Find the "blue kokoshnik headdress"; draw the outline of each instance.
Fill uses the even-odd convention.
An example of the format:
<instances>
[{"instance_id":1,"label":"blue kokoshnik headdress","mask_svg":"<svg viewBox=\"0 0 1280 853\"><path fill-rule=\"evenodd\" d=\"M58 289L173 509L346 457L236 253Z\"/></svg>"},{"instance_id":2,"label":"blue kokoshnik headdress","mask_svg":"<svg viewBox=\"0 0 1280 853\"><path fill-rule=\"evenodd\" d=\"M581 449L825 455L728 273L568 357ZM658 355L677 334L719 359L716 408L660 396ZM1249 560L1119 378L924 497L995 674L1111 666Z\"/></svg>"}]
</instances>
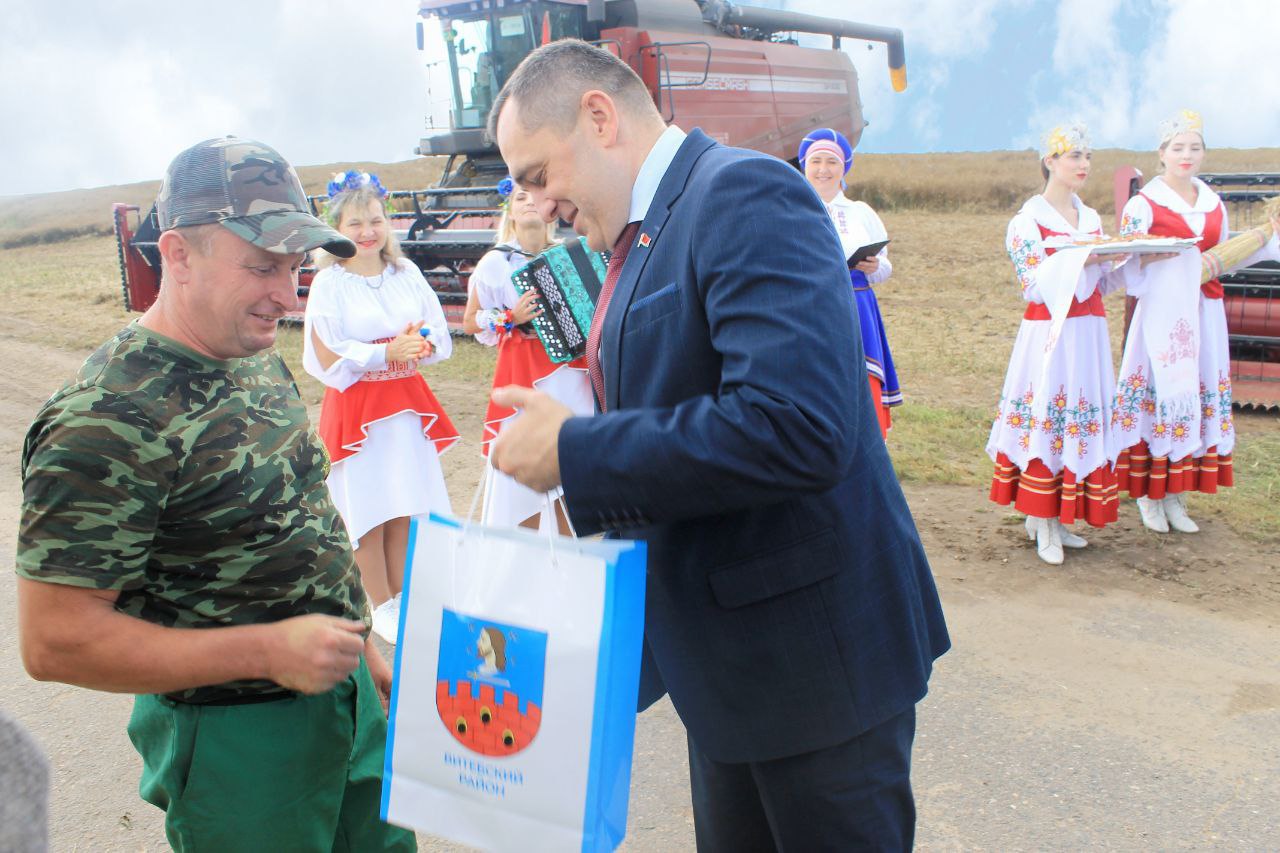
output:
<instances>
[{"instance_id":1,"label":"blue kokoshnik headdress","mask_svg":"<svg viewBox=\"0 0 1280 853\"><path fill-rule=\"evenodd\" d=\"M806 135L799 146L798 158L802 168L809 154L824 150L843 160L845 174L851 169L854 155L852 146L844 135L832 128L818 128Z\"/></svg>"}]
</instances>

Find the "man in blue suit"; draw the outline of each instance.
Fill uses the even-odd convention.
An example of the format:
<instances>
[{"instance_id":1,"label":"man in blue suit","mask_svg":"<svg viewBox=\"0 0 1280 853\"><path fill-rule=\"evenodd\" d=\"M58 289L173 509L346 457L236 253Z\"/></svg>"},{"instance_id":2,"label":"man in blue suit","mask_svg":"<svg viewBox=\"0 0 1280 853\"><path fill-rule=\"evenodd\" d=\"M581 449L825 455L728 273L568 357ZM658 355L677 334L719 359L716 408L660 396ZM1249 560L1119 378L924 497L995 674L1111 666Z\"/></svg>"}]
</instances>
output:
<instances>
[{"instance_id":1,"label":"man in blue suit","mask_svg":"<svg viewBox=\"0 0 1280 853\"><path fill-rule=\"evenodd\" d=\"M932 662L950 646L929 565L882 441L869 394L853 299L837 237L819 199L798 172L776 158L720 145L701 133L666 127L641 79L608 51L566 40L537 49L514 72L494 105L489 127L516 181L535 196L547 221L563 217L597 250L615 249L587 348L601 414L583 419L539 392L514 387L495 391L495 400L524 409L491 449L493 464L538 491L563 485L568 511L579 534L607 531L648 541L649 559L642 707L668 693L687 730L697 841L703 851L909 849L915 818L909 775L916 703L924 696Z\"/></svg>"}]
</instances>

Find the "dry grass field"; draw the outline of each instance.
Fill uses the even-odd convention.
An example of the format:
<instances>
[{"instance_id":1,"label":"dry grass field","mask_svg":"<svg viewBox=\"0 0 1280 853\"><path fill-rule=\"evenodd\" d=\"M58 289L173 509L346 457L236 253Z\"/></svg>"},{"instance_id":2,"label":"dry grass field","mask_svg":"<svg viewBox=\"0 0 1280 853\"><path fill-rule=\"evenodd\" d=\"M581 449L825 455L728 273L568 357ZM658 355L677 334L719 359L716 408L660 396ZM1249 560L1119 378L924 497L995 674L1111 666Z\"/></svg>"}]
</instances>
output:
<instances>
[{"instance_id":1,"label":"dry grass field","mask_svg":"<svg viewBox=\"0 0 1280 853\"><path fill-rule=\"evenodd\" d=\"M896 411L889 447L903 481L983 487L991 472L983 447L1022 308L1003 249L1004 225L1023 200L1038 188L1034 156L1026 152L993 152L983 154L861 155L855 165L851 192L879 209L894 240L894 277L877 290L908 403ZM150 204L158 184L150 183L0 200L0 297L11 333L30 345L86 353L129 319L122 307L115 243L109 235L111 201ZM1280 518L1272 503L1280 493L1280 419L1273 414L1238 413L1237 487L1213 499L1193 499L1195 513L1225 519L1239 533L1253 540L1280 540ZM480 408L492 373L493 352L463 339L450 361L432 369L429 380L449 386L444 404ZM1154 159L1146 153L1101 151L1087 198L1105 214L1110 210L1110 173L1115 165ZM438 162L422 160L390 165L370 164L392 188L427 187L438 174ZM1211 151L1210 167L1223 171L1280 168L1280 149ZM322 389L300 369L300 335L296 329L285 329L278 346L293 368L307 401L318 402ZM307 190L318 193L335 166L301 168ZM1122 304L1117 295L1109 306L1118 361Z\"/></svg>"}]
</instances>

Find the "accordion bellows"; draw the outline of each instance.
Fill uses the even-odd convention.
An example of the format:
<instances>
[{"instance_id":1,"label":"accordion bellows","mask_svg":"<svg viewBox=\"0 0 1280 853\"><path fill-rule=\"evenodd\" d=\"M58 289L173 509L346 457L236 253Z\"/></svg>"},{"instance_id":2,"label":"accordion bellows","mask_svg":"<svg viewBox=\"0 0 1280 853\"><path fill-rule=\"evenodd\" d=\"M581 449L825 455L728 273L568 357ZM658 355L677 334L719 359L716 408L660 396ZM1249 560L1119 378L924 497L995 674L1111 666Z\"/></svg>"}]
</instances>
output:
<instances>
[{"instance_id":1,"label":"accordion bellows","mask_svg":"<svg viewBox=\"0 0 1280 853\"><path fill-rule=\"evenodd\" d=\"M595 307L607 269L607 254L590 251L580 237L551 247L512 274L512 280L519 294L533 289L538 295L537 305L543 310L531 322L551 361L558 364L571 361L583 355Z\"/></svg>"}]
</instances>

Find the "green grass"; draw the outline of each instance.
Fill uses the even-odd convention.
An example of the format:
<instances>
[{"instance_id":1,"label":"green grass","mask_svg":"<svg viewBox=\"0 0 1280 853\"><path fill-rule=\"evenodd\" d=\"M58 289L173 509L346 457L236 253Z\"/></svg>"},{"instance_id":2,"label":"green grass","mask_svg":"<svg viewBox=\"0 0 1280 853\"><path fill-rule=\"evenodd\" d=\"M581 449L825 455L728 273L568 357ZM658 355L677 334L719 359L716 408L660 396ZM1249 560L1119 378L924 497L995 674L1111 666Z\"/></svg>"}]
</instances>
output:
<instances>
[{"instance_id":1,"label":"green grass","mask_svg":"<svg viewBox=\"0 0 1280 853\"><path fill-rule=\"evenodd\" d=\"M1237 444L1233 452L1233 466L1236 485L1213 496L1192 495L1189 502L1196 514L1211 514L1225 520L1240 533L1251 539L1280 539L1280 511L1276 510L1280 497L1280 415L1264 413L1248 413L1236 412L1234 418L1237 435Z\"/></svg>"},{"instance_id":2,"label":"green grass","mask_svg":"<svg viewBox=\"0 0 1280 853\"><path fill-rule=\"evenodd\" d=\"M989 410L963 406L931 406L920 402L893 408L893 425L887 443L899 479L905 482L920 482L979 486L990 479L992 468L989 460L982 451L991 427Z\"/></svg>"}]
</instances>

